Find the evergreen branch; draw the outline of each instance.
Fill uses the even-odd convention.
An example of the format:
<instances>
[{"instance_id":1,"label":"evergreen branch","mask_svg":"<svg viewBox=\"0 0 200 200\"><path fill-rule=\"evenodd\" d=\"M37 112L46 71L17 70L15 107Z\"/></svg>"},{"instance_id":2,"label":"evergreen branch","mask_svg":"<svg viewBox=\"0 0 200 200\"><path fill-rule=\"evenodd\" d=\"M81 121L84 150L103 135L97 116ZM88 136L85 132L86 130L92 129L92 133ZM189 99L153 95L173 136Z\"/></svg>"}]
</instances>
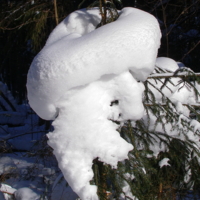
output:
<instances>
[{"instance_id":1,"label":"evergreen branch","mask_svg":"<svg viewBox=\"0 0 200 200\"><path fill-rule=\"evenodd\" d=\"M54 0L53 4L54 2L54 6L55 16L56 24L57 26L59 22L58 19L58 11L57 4L57 0Z\"/></svg>"},{"instance_id":2,"label":"evergreen branch","mask_svg":"<svg viewBox=\"0 0 200 200\"><path fill-rule=\"evenodd\" d=\"M155 104L157 103L152 104L148 103L144 103L145 106L149 107L157 105L161 106L165 106L168 104L164 103L159 103ZM188 104L190 105L186 104L182 104L183 106L187 106L200 107L200 104Z\"/></svg>"},{"instance_id":3,"label":"evergreen branch","mask_svg":"<svg viewBox=\"0 0 200 200\"><path fill-rule=\"evenodd\" d=\"M175 75L173 74L175 73L166 73L160 74L162 73L158 74L152 74L146 79L152 79L167 78L173 78L171 77L175 78L179 78L177 77L184 78L187 76L192 77L192 75L188 75L187 73L183 72L182 73ZM195 73L195 76L200 77L200 73Z\"/></svg>"},{"instance_id":4,"label":"evergreen branch","mask_svg":"<svg viewBox=\"0 0 200 200\"><path fill-rule=\"evenodd\" d=\"M159 78L158 81L159 81L163 84L160 89L161 90L165 87L169 90L170 90L171 94L172 92L171 88L168 87L167 84L169 81L174 87L174 83L172 82L171 82L170 78L166 78L164 82L162 82Z\"/></svg>"},{"instance_id":5,"label":"evergreen branch","mask_svg":"<svg viewBox=\"0 0 200 200\"><path fill-rule=\"evenodd\" d=\"M14 105L12 103L7 97L6 94L5 96L3 92L0 92L0 96L2 96L2 97L10 107L12 110L12 111L16 111L16 109Z\"/></svg>"}]
</instances>

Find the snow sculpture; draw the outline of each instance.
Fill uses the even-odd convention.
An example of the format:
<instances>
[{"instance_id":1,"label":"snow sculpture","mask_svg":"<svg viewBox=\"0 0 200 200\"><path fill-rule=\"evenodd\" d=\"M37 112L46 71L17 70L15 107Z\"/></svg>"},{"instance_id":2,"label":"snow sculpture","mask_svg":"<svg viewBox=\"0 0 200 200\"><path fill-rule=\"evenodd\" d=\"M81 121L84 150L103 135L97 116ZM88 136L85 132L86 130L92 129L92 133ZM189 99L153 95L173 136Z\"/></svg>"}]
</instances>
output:
<instances>
[{"instance_id":1,"label":"snow sculpture","mask_svg":"<svg viewBox=\"0 0 200 200\"><path fill-rule=\"evenodd\" d=\"M127 158L127 154L134 147L121 138L117 130L120 126L112 122L116 120L122 122L128 119L137 120L143 116L142 93L145 87L137 80L145 80L154 68L157 53L160 43L161 36L157 20L150 14L134 8L125 8L119 13L119 17L116 21L96 29L95 28L100 21L99 10L95 9L77 11L71 14L57 26L50 36L41 52L35 57L29 71L27 84L28 94L28 98L31 106L37 113L41 117L48 120L55 119L53 123L54 131L48 134L49 140L49 144L53 149L64 176L74 191L78 194L81 199L90 199L94 200L98 199L96 186L89 185L89 182L93 176L92 165L93 159L97 158L102 161L116 168L118 161L122 161ZM116 100L118 101L118 105L110 103Z\"/></svg>"}]
</instances>

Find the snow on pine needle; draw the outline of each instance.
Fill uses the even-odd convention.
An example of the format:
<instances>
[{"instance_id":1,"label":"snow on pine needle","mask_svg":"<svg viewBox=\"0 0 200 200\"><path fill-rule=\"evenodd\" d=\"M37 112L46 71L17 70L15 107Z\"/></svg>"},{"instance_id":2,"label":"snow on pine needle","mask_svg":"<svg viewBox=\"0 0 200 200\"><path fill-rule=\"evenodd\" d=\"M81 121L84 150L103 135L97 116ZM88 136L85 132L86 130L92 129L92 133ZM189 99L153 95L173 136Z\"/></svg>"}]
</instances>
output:
<instances>
[{"instance_id":1,"label":"snow on pine needle","mask_svg":"<svg viewBox=\"0 0 200 200\"><path fill-rule=\"evenodd\" d=\"M157 20L151 15L143 11L132 8L125 8L119 12L119 17L116 21L95 29L100 20L98 9L85 9L77 11L71 14L58 25L51 34L45 46L33 61L28 74L27 86L29 103L39 116L45 119L55 119L53 123L54 131L48 134L49 140L49 145L53 148L61 170L65 178L74 191L78 194L81 199L98 199L96 186L89 184L94 175L92 170L93 160L97 158L101 161L115 168L117 167L118 161L122 161L128 158L128 152L133 149L133 146L122 138L117 130L119 126L113 121L119 121L122 125L124 121L129 119L134 120L140 119L143 115L144 109L142 102L142 94L144 90L143 84L136 81L144 81L153 70L160 41L161 34ZM114 100L118 101L118 105L111 105Z\"/></svg>"}]
</instances>

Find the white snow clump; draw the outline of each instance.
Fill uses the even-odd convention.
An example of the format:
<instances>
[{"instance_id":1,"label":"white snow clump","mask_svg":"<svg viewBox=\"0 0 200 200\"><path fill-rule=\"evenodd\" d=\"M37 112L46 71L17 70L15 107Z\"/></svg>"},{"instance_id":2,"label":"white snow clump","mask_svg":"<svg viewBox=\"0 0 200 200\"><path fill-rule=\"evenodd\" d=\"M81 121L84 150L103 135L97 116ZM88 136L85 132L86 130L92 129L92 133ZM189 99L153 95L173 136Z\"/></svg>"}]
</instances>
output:
<instances>
[{"instance_id":1,"label":"white snow clump","mask_svg":"<svg viewBox=\"0 0 200 200\"><path fill-rule=\"evenodd\" d=\"M21 188L17 190L14 194L16 200L37 200L39 199L39 195L37 194L32 190L30 188L24 187L25 188Z\"/></svg>"},{"instance_id":2,"label":"white snow clump","mask_svg":"<svg viewBox=\"0 0 200 200\"><path fill-rule=\"evenodd\" d=\"M164 166L170 166L170 164L168 162L170 161L169 158L163 158L159 163L160 168L162 168Z\"/></svg>"},{"instance_id":3,"label":"white snow clump","mask_svg":"<svg viewBox=\"0 0 200 200\"><path fill-rule=\"evenodd\" d=\"M78 195L83 200L89 199L98 200L97 187L89 184L93 177L92 165L95 158L116 168L118 161L122 161L127 158L128 152L133 149L133 146L121 138L118 131L119 125L112 121L118 121L122 123L128 119L135 120L139 119L143 116L144 112L142 101L142 94L144 90L143 84L137 81L144 80L154 69L157 52L159 47L161 34L157 20L151 15L143 11L133 8L125 8L119 12L119 17L116 21L96 29L95 28L100 21L99 10L95 8L87 10L86 9L77 11L71 14L58 25L51 34L45 46L33 61L28 74L27 86L29 103L39 116L47 120L56 119L53 123L54 131L48 134L49 140L49 145L54 149L54 153L64 176L71 187Z\"/></svg>"},{"instance_id":4,"label":"white snow clump","mask_svg":"<svg viewBox=\"0 0 200 200\"><path fill-rule=\"evenodd\" d=\"M141 80L145 80L150 73L154 68L158 48L160 44L160 38L161 36L157 20L151 15L138 9L128 8L124 8L120 13L119 18L114 22L101 27L95 30L96 25L100 22L99 10L97 9L76 11L69 16L55 28L46 44L42 50L35 58L29 70L27 84L29 103L39 116L45 119L53 119L56 117L58 108L57 104L67 90L75 87L84 85L100 79L102 75L109 74L119 74L130 69L135 78Z\"/></svg>"}]
</instances>

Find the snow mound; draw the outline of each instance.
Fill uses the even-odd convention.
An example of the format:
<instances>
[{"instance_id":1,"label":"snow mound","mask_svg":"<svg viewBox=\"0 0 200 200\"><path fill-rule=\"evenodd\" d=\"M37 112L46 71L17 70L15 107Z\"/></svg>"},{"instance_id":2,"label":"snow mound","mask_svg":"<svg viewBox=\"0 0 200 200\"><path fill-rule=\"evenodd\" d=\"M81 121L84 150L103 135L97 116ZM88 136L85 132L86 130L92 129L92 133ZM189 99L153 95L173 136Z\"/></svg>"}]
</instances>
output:
<instances>
[{"instance_id":1,"label":"snow mound","mask_svg":"<svg viewBox=\"0 0 200 200\"><path fill-rule=\"evenodd\" d=\"M34 192L34 191L29 188L21 188L17 190L14 194L16 200L37 200L39 199L39 195Z\"/></svg>"},{"instance_id":2,"label":"snow mound","mask_svg":"<svg viewBox=\"0 0 200 200\"><path fill-rule=\"evenodd\" d=\"M160 32L157 20L150 14L134 8L125 8L119 13L119 17L116 21L99 28L95 29L96 25L100 22L99 9L77 11L71 14L55 28L41 52L35 57L29 71L27 85L29 102L31 106L37 113L41 117L48 120L57 117L53 123L54 131L48 134L49 140L49 145L54 149L54 153L64 176L71 187L82 200L98 200L97 187L89 184L94 175L92 170L93 160L97 159L116 168L119 161L122 161L128 158L128 153L134 147L122 138L117 130L124 121L129 119L134 120L140 119L144 115L144 110L142 102L142 94L144 90L143 83L138 82L138 80L145 80L154 69L157 52L160 42Z\"/></svg>"},{"instance_id":3,"label":"snow mound","mask_svg":"<svg viewBox=\"0 0 200 200\"><path fill-rule=\"evenodd\" d=\"M162 92L161 94L160 90L163 85L165 81L165 78L162 78L158 80L156 79L150 79L149 81L150 83L149 88L153 93L155 97L157 102L162 102L162 98L163 96L164 95L169 98L176 92L179 88L178 84L181 79L176 77L174 78L175 77L169 79L171 80L162 88ZM166 57L158 57L156 60L156 66L160 68L165 71L174 72L178 69L179 69L177 62L170 58ZM159 74L158 75L159 77ZM163 92L163 95L162 94Z\"/></svg>"},{"instance_id":4,"label":"snow mound","mask_svg":"<svg viewBox=\"0 0 200 200\"><path fill-rule=\"evenodd\" d=\"M156 60L156 66L162 69L168 70L172 72L175 72L179 67L177 62L170 58L166 57L158 57Z\"/></svg>"},{"instance_id":5,"label":"snow mound","mask_svg":"<svg viewBox=\"0 0 200 200\"><path fill-rule=\"evenodd\" d=\"M124 8L120 13L119 17L116 21L96 29L94 28L100 20L98 9L90 10L82 10L74 12L56 27L43 49L34 59L30 68L28 75L27 87L29 103L41 118L47 119L54 119L57 115L58 103L66 91L72 88L90 83L99 79L106 74L119 74L127 70L131 70L132 74L139 80L145 80L149 73L153 70L161 36L157 20L151 15L138 9L130 8Z\"/></svg>"},{"instance_id":6,"label":"snow mound","mask_svg":"<svg viewBox=\"0 0 200 200\"><path fill-rule=\"evenodd\" d=\"M170 166L170 164L168 162L170 161L169 158L163 158L159 163L160 168L162 168L164 166Z\"/></svg>"}]
</instances>

